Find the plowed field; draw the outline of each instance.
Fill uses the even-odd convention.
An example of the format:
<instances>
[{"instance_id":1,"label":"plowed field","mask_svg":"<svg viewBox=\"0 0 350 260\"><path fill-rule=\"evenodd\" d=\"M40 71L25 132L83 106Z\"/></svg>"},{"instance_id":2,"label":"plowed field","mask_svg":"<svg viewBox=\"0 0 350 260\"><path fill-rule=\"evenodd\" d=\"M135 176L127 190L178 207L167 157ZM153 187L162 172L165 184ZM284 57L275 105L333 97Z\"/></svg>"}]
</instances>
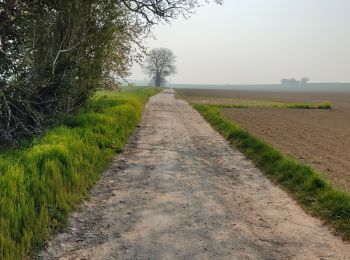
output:
<instances>
[{"instance_id":1,"label":"plowed field","mask_svg":"<svg viewBox=\"0 0 350 260\"><path fill-rule=\"evenodd\" d=\"M309 164L335 185L343 190L350 191L350 93L302 93L268 92L232 91L226 90L181 90L180 94L188 100L194 102L217 103L242 103L246 102L250 103L271 102L308 102L313 103L327 101L332 103L333 109L329 110L281 109L274 108L268 109L264 108L242 109L224 109L225 115L268 143L294 158Z\"/></svg>"}]
</instances>

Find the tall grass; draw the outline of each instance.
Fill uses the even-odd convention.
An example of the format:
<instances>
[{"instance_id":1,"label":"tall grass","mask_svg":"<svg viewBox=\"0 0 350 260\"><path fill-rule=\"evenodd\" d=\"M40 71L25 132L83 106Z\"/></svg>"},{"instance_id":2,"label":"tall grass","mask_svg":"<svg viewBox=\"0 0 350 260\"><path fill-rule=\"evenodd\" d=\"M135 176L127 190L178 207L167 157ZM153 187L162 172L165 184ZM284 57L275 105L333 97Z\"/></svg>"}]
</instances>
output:
<instances>
[{"instance_id":1,"label":"tall grass","mask_svg":"<svg viewBox=\"0 0 350 260\"><path fill-rule=\"evenodd\" d=\"M219 108L207 105L199 104L195 104L194 106L210 124L236 147L255 163L258 168L273 180L281 185L307 210L312 214L322 219L328 224L334 227L336 231L343 239L350 240L350 194L336 190L316 172L311 167L287 157L277 150L240 127L239 125L232 122L223 115Z\"/></svg>"},{"instance_id":2,"label":"tall grass","mask_svg":"<svg viewBox=\"0 0 350 260\"><path fill-rule=\"evenodd\" d=\"M26 148L9 150L4 148L0 152L0 259L19 259L27 257L32 251L42 246L45 241L56 231L61 229L66 224L68 213L72 211L77 204L83 200L89 190L99 177L100 173L106 168L114 153L121 151L128 137L138 123L144 105L150 96L158 92L156 88L149 88L130 93L99 93L91 99L87 108L76 115L65 118L63 124L50 130L41 138L34 139Z\"/></svg>"}]
</instances>

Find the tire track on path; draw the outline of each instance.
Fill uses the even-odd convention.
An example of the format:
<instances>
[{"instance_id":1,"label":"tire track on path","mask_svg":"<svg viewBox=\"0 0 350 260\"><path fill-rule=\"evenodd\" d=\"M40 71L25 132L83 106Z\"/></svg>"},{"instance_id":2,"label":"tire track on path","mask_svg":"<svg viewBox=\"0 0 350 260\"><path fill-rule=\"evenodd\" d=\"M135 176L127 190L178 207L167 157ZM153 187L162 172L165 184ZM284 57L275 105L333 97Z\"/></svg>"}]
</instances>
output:
<instances>
[{"instance_id":1,"label":"tire track on path","mask_svg":"<svg viewBox=\"0 0 350 260\"><path fill-rule=\"evenodd\" d=\"M116 157L111 166L103 175L91 193L90 200L86 201L71 217L68 231L55 237L38 257L44 259L350 259L350 245L336 237L316 219L308 215L283 191L274 185L239 152L233 148L205 122L203 118L184 101L175 99L173 90L166 90L151 98L145 109L140 126L130 139L124 152Z\"/></svg>"}]
</instances>

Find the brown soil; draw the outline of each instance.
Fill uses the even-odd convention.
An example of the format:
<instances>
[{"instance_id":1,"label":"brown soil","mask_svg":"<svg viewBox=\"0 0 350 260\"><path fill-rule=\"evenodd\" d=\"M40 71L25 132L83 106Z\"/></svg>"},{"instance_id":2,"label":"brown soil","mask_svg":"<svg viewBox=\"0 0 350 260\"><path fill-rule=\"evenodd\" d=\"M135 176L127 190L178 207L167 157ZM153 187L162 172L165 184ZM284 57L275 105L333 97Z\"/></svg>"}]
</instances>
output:
<instances>
[{"instance_id":1,"label":"brown soil","mask_svg":"<svg viewBox=\"0 0 350 260\"><path fill-rule=\"evenodd\" d=\"M172 91L168 90L154 96L146 107L141 124L123 153L116 157L110 169L104 173L100 181L92 191L90 200L83 205L79 211L73 214L68 231L53 239L39 257L46 259L350 259L350 245L336 237L316 219L308 215L283 191L274 185L239 152L231 148L227 142L205 122L203 118L184 101L175 99Z\"/></svg>"},{"instance_id":2,"label":"brown soil","mask_svg":"<svg viewBox=\"0 0 350 260\"><path fill-rule=\"evenodd\" d=\"M348 113L336 110L307 110L285 109L224 109L225 115L245 128L255 135L261 138L276 147L283 152L312 166L323 174L330 181L345 190L350 190L350 119Z\"/></svg>"},{"instance_id":3,"label":"brown soil","mask_svg":"<svg viewBox=\"0 0 350 260\"><path fill-rule=\"evenodd\" d=\"M218 90L198 90L190 89L180 91L181 95L190 101L194 102L209 103L243 103L266 102L322 102L326 101L331 102L333 106L333 110L307 110L285 109L225 109L225 115L241 125L255 135L276 147L283 152L310 165L317 170L325 177L335 185L343 190L350 191L350 93L312 93L264 92L242 91Z\"/></svg>"},{"instance_id":4,"label":"brown soil","mask_svg":"<svg viewBox=\"0 0 350 260\"><path fill-rule=\"evenodd\" d=\"M337 107L347 107L350 114L350 92L344 93L318 92L279 92L257 91L245 91L210 89L176 89L178 95L189 101L198 101L202 103L204 99L205 100L212 101L216 101L220 103L228 101L235 101L270 102L310 102L314 103L325 102L330 102Z\"/></svg>"}]
</instances>

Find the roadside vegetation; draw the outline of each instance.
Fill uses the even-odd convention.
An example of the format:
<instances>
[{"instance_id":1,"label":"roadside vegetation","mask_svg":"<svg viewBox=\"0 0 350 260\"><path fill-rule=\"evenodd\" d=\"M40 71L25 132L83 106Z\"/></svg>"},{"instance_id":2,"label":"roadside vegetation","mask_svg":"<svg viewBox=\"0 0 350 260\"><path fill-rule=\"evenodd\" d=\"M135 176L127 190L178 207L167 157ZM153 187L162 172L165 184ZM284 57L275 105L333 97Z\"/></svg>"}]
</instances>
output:
<instances>
[{"instance_id":1,"label":"roadside vegetation","mask_svg":"<svg viewBox=\"0 0 350 260\"><path fill-rule=\"evenodd\" d=\"M97 92L103 90L120 90L120 81L129 75L132 64L141 61L147 50L143 44L145 39L152 35L152 30L159 22L168 22L180 16L188 16L198 7L209 1L199 0L180 1L176 0L143 1L133 0L116 0L24 1L0 1L0 259L24 259L30 251L39 247L55 231L64 226L67 215L84 196L107 164L112 154L121 150L127 138L138 122L142 108L148 97L158 91L154 89L142 90L132 93L116 94ZM212 0L220 5L222 0Z\"/></svg>"},{"instance_id":2,"label":"roadside vegetation","mask_svg":"<svg viewBox=\"0 0 350 260\"><path fill-rule=\"evenodd\" d=\"M23 147L11 148L2 147L0 153L0 259L23 259L31 252L41 247L46 240L55 232L63 228L67 222L67 217L77 204L83 200L92 186L106 167L115 153L121 151L128 137L137 125L144 105L150 96L160 91L159 88L145 88L130 92L99 92L90 99L86 108L82 109L74 115L67 116L63 119L61 124L46 131L42 136L23 143Z\"/></svg>"},{"instance_id":3,"label":"roadside vegetation","mask_svg":"<svg viewBox=\"0 0 350 260\"><path fill-rule=\"evenodd\" d=\"M260 103L251 104L249 103L241 103L237 104L210 104L209 106L221 108L281 108L300 109L332 109L332 105L329 103Z\"/></svg>"},{"instance_id":4,"label":"roadside vegetation","mask_svg":"<svg viewBox=\"0 0 350 260\"><path fill-rule=\"evenodd\" d=\"M118 88L120 80L129 75L131 66L135 62L141 62L146 50L143 44L145 39L149 37L155 25L161 22L169 22L179 16L189 16L195 8L208 1L200 0L160 0L154 1L122 0L118 1L112 0L101 1L93 0L47 1L24 1L14 0L12 1L0 1L0 142L7 142L15 145L21 137L35 136L44 132L46 128L55 124L61 117L75 112L85 105L89 98L95 94L97 90ZM212 0L220 4L222 0Z\"/></svg>"},{"instance_id":5,"label":"roadside vegetation","mask_svg":"<svg viewBox=\"0 0 350 260\"><path fill-rule=\"evenodd\" d=\"M236 97L230 93L225 92L228 96L219 95L215 95L215 93L211 93L206 95L201 93L206 90L192 90L176 89L176 97L187 100L190 104L204 104L209 105L214 107L225 108L264 108L279 108L302 109L332 109L332 104L329 102L310 103L300 102L295 103L289 102L277 102L265 100L256 99L253 94L249 99Z\"/></svg>"},{"instance_id":6,"label":"roadside vegetation","mask_svg":"<svg viewBox=\"0 0 350 260\"><path fill-rule=\"evenodd\" d=\"M273 147L267 144L224 116L219 107L203 104L193 104L194 108L198 110L209 123L232 144L253 161L260 170L274 181L278 183L285 189L310 213L320 218L335 229L337 234L346 240L350 240L350 193L340 191L334 188L318 173L309 166L286 156Z\"/></svg>"}]
</instances>

